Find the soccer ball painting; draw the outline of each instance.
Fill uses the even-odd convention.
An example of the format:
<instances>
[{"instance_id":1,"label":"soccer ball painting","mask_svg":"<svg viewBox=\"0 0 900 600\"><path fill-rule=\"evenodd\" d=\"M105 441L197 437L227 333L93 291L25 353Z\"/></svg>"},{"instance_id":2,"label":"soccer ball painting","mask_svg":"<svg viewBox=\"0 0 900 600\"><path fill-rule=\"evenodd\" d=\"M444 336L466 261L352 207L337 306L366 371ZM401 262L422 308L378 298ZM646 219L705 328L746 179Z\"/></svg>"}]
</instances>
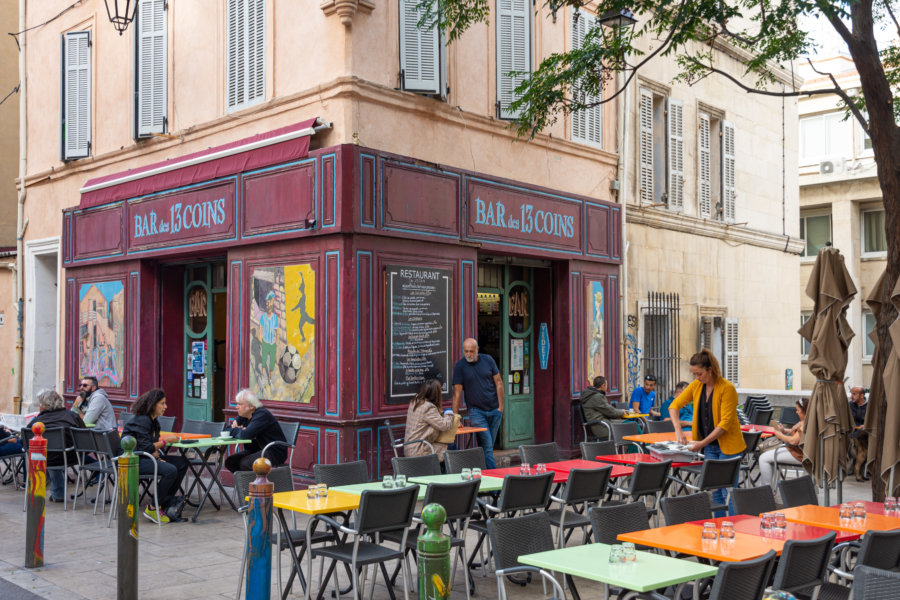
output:
<instances>
[{"instance_id":1,"label":"soccer ball painting","mask_svg":"<svg viewBox=\"0 0 900 600\"><path fill-rule=\"evenodd\" d=\"M302 364L302 360L300 355L296 348L292 345L287 345L282 352L279 358L278 365L281 376L284 381L289 384L294 383L297 379Z\"/></svg>"}]
</instances>

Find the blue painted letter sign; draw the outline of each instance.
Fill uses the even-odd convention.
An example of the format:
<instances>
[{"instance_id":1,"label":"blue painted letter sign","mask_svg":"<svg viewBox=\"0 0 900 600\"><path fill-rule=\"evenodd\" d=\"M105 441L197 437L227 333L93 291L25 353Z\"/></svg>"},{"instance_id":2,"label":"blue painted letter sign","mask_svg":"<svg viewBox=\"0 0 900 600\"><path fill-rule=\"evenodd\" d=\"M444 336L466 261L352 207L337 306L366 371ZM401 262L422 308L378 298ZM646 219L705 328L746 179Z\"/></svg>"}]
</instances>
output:
<instances>
[{"instance_id":1,"label":"blue painted letter sign","mask_svg":"<svg viewBox=\"0 0 900 600\"><path fill-rule=\"evenodd\" d=\"M538 348L540 367L543 371L547 369L550 349L550 343L547 323L541 323L539 337Z\"/></svg>"}]
</instances>

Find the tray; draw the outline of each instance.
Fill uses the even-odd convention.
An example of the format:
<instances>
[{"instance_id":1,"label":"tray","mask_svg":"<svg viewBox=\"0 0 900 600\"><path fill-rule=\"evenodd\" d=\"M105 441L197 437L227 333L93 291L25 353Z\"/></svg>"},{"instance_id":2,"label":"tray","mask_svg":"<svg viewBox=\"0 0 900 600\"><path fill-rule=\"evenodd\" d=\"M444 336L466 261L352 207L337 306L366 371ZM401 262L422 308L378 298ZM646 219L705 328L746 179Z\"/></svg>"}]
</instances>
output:
<instances>
[{"instance_id":1,"label":"tray","mask_svg":"<svg viewBox=\"0 0 900 600\"><path fill-rule=\"evenodd\" d=\"M673 442L663 442L652 444L647 447L649 454L653 457L660 460L671 460L674 462L694 462L703 460L703 455L690 451L687 446Z\"/></svg>"}]
</instances>

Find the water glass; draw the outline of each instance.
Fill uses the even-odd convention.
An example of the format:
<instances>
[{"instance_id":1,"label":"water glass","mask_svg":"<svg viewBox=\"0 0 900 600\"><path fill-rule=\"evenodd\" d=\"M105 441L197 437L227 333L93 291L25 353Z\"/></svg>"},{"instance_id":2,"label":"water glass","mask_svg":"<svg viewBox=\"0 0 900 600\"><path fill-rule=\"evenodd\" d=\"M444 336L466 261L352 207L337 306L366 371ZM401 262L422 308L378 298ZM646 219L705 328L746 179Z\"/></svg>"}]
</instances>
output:
<instances>
[{"instance_id":1,"label":"water glass","mask_svg":"<svg viewBox=\"0 0 900 600\"><path fill-rule=\"evenodd\" d=\"M472 473L472 469L468 468L465 468L461 469L461 478L464 480L468 480L472 479L473 474Z\"/></svg>"},{"instance_id":2,"label":"water glass","mask_svg":"<svg viewBox=\"0 0 900 600\"><path fill-rule=\"evenodd\" d=\"M531 466L529 463L523 462L520 466L520 474L523 475L530 475L531 473Z\"/></svg>"},{"instance_id":3,"label":"water glass","mask_svg":"<svg viewBox=\"0 0 900 600\"><path fill-rule=\"evenodd\" d=\"M839 519L851 519L853 515L853 507L851 503L845 503L840 504L839 515Z\"/></svg>"},{"instance_id":4,"label":"water glass","mask_svg":"<svg viewBox=\"0 0 900 600\"><path fill-rule=\"evenodd\" d=\"M383 478L382 484L383 488L393 488L395 484L394 485L394 480L393 476L389 475L385 475Z\"/></svg>"},{"instance_id":5,"label":"water glass","mask_svg":"<svg viewBox=\"0 0 900 600\"><path fill-rule=\"evenodd\" d=\"M327 499L328 495L328 489L327 484L321 483L316 485L317 489L317 497L320 499Z\"/></svg>"},{"instance_id":6,"label":"water glass","mask_svg":"<svg viewBox=\"0 0 900 600\"><path fill-rule=\"evenodd\" d=\"M315 501L317 497L317 485L310 485L307 489L307 501Z\"/></svg>"},{"instance_id":7,"label":"water glass","mask_svg":"<svg viewBox=\"0 0 900 600\"><path fill-rule=\"evenodd\" d=\"M894 516L898 510L897 497L886 497L884 501L884 514L887 516Z\"/></svg>"},{"instance_id":8,"label":"water glass","mask_svg":"<svg viewBox=\"0 0 900 600\"><path fill-rule=\"evenodd\" d=\"M856 502L853 507L853 518L864 519L866 518L866 507L864 502Z\"/></svg>"},{"instance_id":9,"label":"water glass","mask_svg":"<svg viewBox=\"0 0 900 600\"><path fill-rule=\"evenodd\" d=\"M622 562L627 563L634 563L637 559L635 547L634 543L628 542L622 543Z\"/></svg>"},{"instance_id":10,"label":"water glass","mask_svg":"<svg viewBox=\"0 0 900 600\"><path fill-rule=\"evenodd\" d=\"M481 468L472 468L471 473L472 480L473 479L480 479L482 475L481 470Z\"/></svg>"},{"instance_id":11,"label":"water glass","mask_svg":"<svg viewBox=\"0 0 900 600\"><path fill-rule=\"evenodd\" d=\"M721 524L719 534L720 539L727 542L733 542L735 538L735 533L734 526L733 522L729 521L722 521Z\"/></svg>"},{"instance_id":12,"label":"water glass","mask_svg":"<svg viewBox=\"0 0 900 600\"><path fill-rule=\"evenodd\" d=\"M766 534L770 533L773 527L774 523L774 516L768 513L764 513L760 515L760 527L761 535L765 536Z\"/></svg>"},{"instance_id":13,"label":"water glass","mask_svg":"<svg viewBox=\"0 0 900 600\"><path fill-rule=\"evenodd\" d=\"M718 537L718 533L714 522L707 522L703 524L702 537L703 542L712 542L716 541Z\"/></svg>"},{"instance_id":14,"label":"water glass","mask_svg":"<svg viewBox=\"0 0 900 600\"><path fill-rule=\"evenodd\" d=\"M404 474L396 474L395 477L395 487L407 487L407 476Z\"/></svg>"},{"instance_id":15,"label":"water glass","mask_svg":"<svg viewBox=\"0 0 900 600\"><path fill-rule=\"evenodd\" d=\"M609 564L617 564L622 562L623 554L623 549L622 545L618 544L610 545L609 554Z\"/></svg>"},{"instance_id":16,"label":"water glass","mask_svg":"<svg viewBox=\"0 0 900 600\"><path fill-rule=\"evenodd\" d=\"M774 519L773 528L781 531L785 531L787 527L787 522L785 513L781 512L776 512L773 516Z\"/></svg>"},{"instance_id":17,"label":"water glass","mask_svg":"<svg viewBox=\"0 0 900 600\"><path fill-rule=\"evenodd\" d=\"M543 474L547 472L546 465L543 463L537 463L535 466L535 473L538 474Z\"/></svg>"}]
</instances>

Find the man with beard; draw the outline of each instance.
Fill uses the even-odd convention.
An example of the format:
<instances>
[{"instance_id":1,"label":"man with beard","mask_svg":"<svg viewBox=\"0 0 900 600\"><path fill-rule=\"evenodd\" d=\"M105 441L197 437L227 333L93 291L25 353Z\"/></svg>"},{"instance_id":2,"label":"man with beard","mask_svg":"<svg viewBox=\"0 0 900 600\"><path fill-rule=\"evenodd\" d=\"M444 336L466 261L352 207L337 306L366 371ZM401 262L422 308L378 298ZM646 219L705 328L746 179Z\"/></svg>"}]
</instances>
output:
<instances>
[{"instance_id":1,"label":"man with beard","mask_svg":"<svg viewBox=\"0 0 900 600\"><path fill-rule=\"evenodd\" d=\"M493 358L486 354L479 354L477 340L469 338L463 342L464 357L457 362L454 368L452 381L453 387L452 412L458 414L461 400L464 394L471 426L487 428L487 431L476 433L479 444L484 450L486 468L491 469L496 468L493 452L494 442L499 432L504 406L504 393L502 379L498 368Z\"/></svg>"}]
</instances>

